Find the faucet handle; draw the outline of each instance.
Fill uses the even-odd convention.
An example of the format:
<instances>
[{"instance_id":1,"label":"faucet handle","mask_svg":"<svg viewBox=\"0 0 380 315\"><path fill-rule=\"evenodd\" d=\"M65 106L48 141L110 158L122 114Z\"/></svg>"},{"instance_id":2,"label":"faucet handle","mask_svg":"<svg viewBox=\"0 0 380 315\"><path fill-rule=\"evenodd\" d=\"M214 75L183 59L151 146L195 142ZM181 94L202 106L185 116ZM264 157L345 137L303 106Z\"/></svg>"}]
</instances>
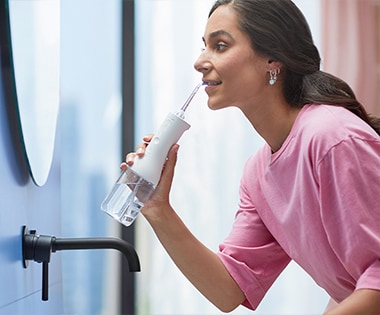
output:
<instances>
[{"instance_id":1,"label":"faucet handle","mask_svg":"<svg viewBox=\"0 0 380 315\"><path fill-rule=\"evenodd\" d=\"M28 230L26 226L23 226L22 250L23 252L23 264L24 268L28 268L28 261L33 260L37 262L42 263L42 300L47 302L48 298L48 267L50 260L52 249L52 242L55 237L48 236L42 235L37 235L36 230L31 230L28 234Z\"/></svg>"},{"instance_id":2,"label":"faucet handle","mask_svg":"<svg viewBox=\"0 0 380 315\"><path fill-rule=\"evenodd\" d=\"M42 299L43 301L47 301L48 299L48 280L49 276L48 271L48 267L49 263L47 262L42 262Z\"/></svg>"}]
</instances>

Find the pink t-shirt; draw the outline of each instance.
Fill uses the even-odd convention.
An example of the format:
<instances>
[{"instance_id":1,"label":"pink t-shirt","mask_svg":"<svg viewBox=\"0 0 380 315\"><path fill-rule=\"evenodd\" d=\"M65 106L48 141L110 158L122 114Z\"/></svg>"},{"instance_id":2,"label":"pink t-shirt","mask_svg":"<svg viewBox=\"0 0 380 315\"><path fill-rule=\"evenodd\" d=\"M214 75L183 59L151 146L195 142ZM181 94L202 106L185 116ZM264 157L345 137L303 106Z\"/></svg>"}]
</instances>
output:
<instances>
[{"instance_id":1,"label":"pink t-shirt","mask_svg":"<svg viewBox=\"0 0 380 315\"><path fill-rule=\"evenodd\" d=\"M255 309L277 277L291 260L297 262L335 301L340 302L357 289L363 288L380 290L380 137L358 117L342 107L323 105L306 105L300 112L289 135L279 151L273 154L267 145L247 161L241 183L239 208L231 233L220 246L219 256L232 276L246 295L245 306Z\"/></svg>"}]
</instances>

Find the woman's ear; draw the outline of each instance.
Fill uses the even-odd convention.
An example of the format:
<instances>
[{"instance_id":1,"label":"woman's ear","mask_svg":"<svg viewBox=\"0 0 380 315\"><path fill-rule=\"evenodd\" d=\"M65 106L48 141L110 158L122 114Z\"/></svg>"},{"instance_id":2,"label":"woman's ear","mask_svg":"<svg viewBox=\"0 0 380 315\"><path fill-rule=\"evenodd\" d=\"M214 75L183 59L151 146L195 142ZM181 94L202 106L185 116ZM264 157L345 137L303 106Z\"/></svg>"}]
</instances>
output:
<instances>
[{"instance_id":1,"label":"woman's ear","mask_svg":"<svg viewBox=\"0 0 380 315\"><path fill-rule=\"evenodd\" d=\"M279 69L282 70L283 66L283 64L281 62L270 59L268 61L268 69L266 70L271 71Z\"/></svg>"}]
</instances>

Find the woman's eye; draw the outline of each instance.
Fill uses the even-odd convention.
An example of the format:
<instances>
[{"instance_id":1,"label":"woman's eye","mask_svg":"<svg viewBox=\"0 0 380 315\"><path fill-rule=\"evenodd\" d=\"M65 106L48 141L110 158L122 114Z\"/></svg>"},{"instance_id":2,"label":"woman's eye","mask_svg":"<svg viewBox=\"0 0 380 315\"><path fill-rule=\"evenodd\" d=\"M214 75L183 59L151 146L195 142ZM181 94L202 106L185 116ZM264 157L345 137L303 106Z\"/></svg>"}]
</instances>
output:
<instances>
[{"instance_id":1,"label":"woman's eye","mask_svg":"<svg viewBox=\"0 0 380 315\"><path fill-rule=\"evenodd\" d=\"M218 51L222 51L227 48L227 45L223 43L220 43L216 44L216 50Z\"/></svg>"},{"instance_id":2,"label":"woman's eye","mask_svg":"<svg viewBox=\"0 0 380 315\"><path fill-rule=\"evenodd\" d=\"M221 43L216 43L214 46L215 51L222 51L226 49L228 47L227 44L220 42ZM201 52L203 52L208 48L206 47L202 47L200 48Z\"/></svg>"}]
</instances>

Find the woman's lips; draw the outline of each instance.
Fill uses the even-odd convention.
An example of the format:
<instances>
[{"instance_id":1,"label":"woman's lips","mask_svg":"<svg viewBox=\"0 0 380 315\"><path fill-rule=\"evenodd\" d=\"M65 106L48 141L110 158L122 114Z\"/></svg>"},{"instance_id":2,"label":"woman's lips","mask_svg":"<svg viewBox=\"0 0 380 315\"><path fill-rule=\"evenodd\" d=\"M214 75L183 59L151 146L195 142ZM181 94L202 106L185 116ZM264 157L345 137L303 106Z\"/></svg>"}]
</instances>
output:
<instances>
[{"instance_id":1,"label":"woman's lips","mask_svg":"<svg viewBox=\"0 0 380 315\"><path fill-rule=\"evenodd\" d=\"M204 82L203 84L207 86L213 86L220 85L221 83L221 81L204 81Z\"/></svg>"},{"instance_id":2,"label":"woman's lips","mask_svg":"<svg viewBox=\"0 0 380 315\"><path fill-rule=\"evenodd\" d=\"M204 81L204 85L206 85L205 89L206 93L208 93L212 90L214 89L222 83L221 81Z\"/></svg>"}]
</instances>

